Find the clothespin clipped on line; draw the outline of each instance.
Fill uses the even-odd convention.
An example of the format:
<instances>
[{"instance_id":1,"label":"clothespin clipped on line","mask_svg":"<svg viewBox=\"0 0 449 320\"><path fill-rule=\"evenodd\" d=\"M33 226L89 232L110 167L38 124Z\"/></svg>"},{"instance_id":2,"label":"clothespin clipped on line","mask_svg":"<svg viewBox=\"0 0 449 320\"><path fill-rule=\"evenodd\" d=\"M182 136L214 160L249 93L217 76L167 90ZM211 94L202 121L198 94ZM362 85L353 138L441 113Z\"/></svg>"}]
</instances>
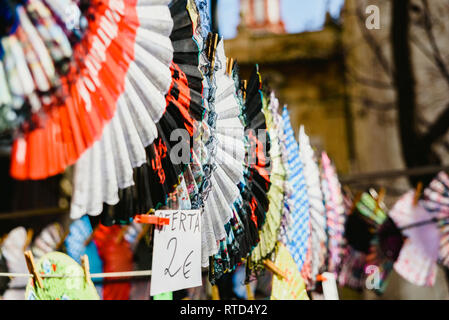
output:
<instances>
[{"instance_id":1,"label":"clothespin clipped on line","mask_svg":"<svg viewBox=\"0 0 449 320\"><path fill-rule=\"evenodd\" d=\"M234 59L232 58L227 58L226 70L226 74L229 74L227 75L232 76L232 72L234 65Z\"/></svg>"},{"instance_id":2,"label":"clothespin clipped on line","mask_svg":"<svg viewBox=\"0 0 449 320\"><path fill-rule=\"evenodd\" d=\"M266 258L263 262L266 269L270 270L271 272L282 279L287 279L287 277L284 272L281 271L271 260L267 259Z\"/></svg>"},{"instance_id":3,"label":"clothespin clipped on line","mask_svg":"<svg viewBox=\"0 0 449 320\"><path fill-rule=\"evenodd\" d=\"M423 187L423 184L420 180L417 185L415 191L413 203L413 206L417 206L419 199L420 199Z\"/></svg>"},{"instance_id":4,"label":"clothespin clipped on line","mask_svg":"<svg viewBox=\"0 0 449 320\"><path fill-rule=\"evenodd\" d=\"M32 230L31 228L27 230L26 239L23 247L23 251L24 251L28 248L31 243L34 233L33 228Z\"/></svg>"},{"instance_id":5,"label":"clothespin clipped on line","mask_svg":"<svg viewBox=\"0 0 449 320\"><path fill-rule=\"evenodd\" d=\"M31 251L29 250L27 251L25 251L24 254L27 266L30 273L31 274L33 275L33 280L36 285L37 282L37 284L40 288L44 288L43 281L41 277L37 271L34 261L34 257Z\"/></svg>"},{"instance_id":6,"label":"clothespin clipped on line","mask_svg":"<svg viewBox=\"0 0 449 320\"><path fill-rule=\"evenodd\" d=\"M243 80L242 83L241 87L243 95L243 99L246 100L247 90L247 80Z\"/></svg>"},{"instance_id":7,"label":"clothespin clipped on line","mask_svg":"<svg viewBox=\"0 0 449 320\"><path fill-rule=\"evenodd\" d=\"M69 233L69 230L64 231L63 227L58 223L55 223L56 229L57 227L58 232L61 237L61 239L58 243L55 248L56 252L62 246Z\"/></svg>"},{"instance_id":8,"label":"clothespin clipped on line","mask_svg":"<svg viewBox=\"0 0 449 320\"><path fill-rule=\"evenodd\" d=\"M85 277L86 284L87 283L92 283L91 277L90 274L90 268L88 256L85 253L81 258L81 262Z\"/></svg>"},{"instance_id":9,"label":"clothespin clipped on line","mask_svg":"<svg viewBox=\"0 0 449 320\"><path fill-rule=\"evenodd\" d=\"M208 53L208 58L211 64L211 70L214 70L215 64L215 56L216 50L218 43L218 34L210 32L208 36L207 45L208 45L207 49Z\"/></svg>"}]
</instances>

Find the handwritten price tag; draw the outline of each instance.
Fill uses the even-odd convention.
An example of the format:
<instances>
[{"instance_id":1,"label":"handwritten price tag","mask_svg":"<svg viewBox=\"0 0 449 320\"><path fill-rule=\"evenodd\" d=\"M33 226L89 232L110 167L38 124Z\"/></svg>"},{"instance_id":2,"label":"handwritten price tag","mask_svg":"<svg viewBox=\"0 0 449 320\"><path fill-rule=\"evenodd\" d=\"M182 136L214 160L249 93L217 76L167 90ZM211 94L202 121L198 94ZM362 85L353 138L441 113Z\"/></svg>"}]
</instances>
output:
<instances>
[{"instance_id":1,"label":"handwritten price tag","mask_svg":"<svg viewBox=\"0 0 449 320\"><path fill-rule=\"evenodd\" d=\"M152 265L151 292L152 296L162 293L200 286L202 285L201 270L201 217L200 210L161 210L154 213L159 216L170 219L170 225L155 228Z\"/></svg>"}]
</instances>

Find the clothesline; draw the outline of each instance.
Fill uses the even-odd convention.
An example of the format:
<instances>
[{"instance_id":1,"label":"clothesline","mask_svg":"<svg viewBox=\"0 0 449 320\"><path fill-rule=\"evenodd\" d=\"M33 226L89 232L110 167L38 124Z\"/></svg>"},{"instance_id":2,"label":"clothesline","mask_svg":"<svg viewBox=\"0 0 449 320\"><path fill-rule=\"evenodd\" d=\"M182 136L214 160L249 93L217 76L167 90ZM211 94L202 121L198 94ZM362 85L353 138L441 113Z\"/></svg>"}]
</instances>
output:
<instances>
[{"instance_id":1,"label":"clothesline","mask_svg":"<svg viewBox=\"0 0 449 320\"><path fill-rule=\"evenodd\" d=\"M90 274L90 278L109 278L113 277L116 278L139 277L151 276L152 270L140 270L138 271L112 272L104 273L94 273ZM63 275L53 274L51 275L40 275L40 277L45 278L84 278L85 276L84 274L74 275ZM25 277L33 277L33 275L28 273L0 273L0 277L10 277L14 278Z\"/></svg>"}]
</instances>

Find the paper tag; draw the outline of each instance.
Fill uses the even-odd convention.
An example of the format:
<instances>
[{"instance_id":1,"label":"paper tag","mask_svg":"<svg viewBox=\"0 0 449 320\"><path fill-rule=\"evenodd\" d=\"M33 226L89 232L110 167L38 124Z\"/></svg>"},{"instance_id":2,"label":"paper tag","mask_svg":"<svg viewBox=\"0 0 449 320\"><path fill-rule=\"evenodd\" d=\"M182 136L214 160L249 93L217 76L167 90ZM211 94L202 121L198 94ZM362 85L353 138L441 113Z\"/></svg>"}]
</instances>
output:
<instances>
[{"instance_id":1,"label":"paper tag","mask_svg":"<svg viewBox=\"0 0 449 320\"><path fill-rule=\"evenodd\" d=\"M152 265L151 292L151 296L166 292L201 286L202 285L201 268L201 215L200 210L160 210L155 213L158 216L170 219L170 224L162 227L155 227Z\"/></svg>"},{"instance_id":2,"label":"paper tag","mask_svg":"<svg viewBox=\"0 0 449 320\"><path fill-rule=\"evenodd\" d=\"M322 285L324 297L324 300L339 300L338 289L337 287L335 275L332 273L326 272L321 275L327 280L323 280Z\"/></svg>"}]
</instances>

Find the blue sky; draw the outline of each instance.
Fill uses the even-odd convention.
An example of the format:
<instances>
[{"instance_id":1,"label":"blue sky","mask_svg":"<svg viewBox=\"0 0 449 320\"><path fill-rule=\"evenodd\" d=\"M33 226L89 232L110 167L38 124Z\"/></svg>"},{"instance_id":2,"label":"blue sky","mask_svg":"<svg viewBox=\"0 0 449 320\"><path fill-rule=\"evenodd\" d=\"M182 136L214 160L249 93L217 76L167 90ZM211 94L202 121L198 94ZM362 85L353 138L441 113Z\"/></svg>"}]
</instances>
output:
<instances>
[{"instance_id":1,"label":"blue sky","mask_svg":"<svg viewBox=\"0 0 449 320\"><path fill-rule=\"evenodd\" d=\"M281 0L281 14L288 33L297 33L305 31L310 31L319 30L322 26L324 22L327 7L333 17L338 17L341 8L345 0ZM235 37L237 32L237 27L239 23L239 0L218 0L218 21L220 34L226 39Z\"/></svg>"}]
</instances>

